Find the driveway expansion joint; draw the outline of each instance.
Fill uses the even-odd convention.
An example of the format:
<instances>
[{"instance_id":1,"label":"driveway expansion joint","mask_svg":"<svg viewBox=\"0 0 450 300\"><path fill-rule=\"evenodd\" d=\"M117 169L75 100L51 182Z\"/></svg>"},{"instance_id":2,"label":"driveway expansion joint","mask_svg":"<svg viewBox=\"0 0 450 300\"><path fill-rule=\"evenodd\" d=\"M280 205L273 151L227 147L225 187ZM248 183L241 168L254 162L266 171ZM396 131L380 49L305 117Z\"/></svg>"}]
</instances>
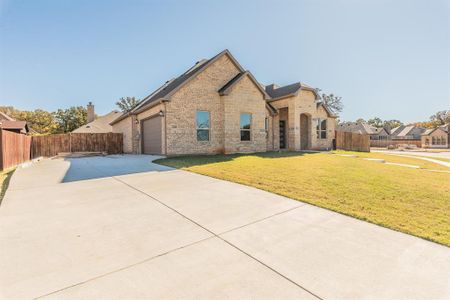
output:
<instances>
[{"instance_id":1,"label":"driveway expansion joint","mask_svg":"<svg viewBox=\"0 0 450 300\"><path fill-rule=\"evenodd\" d=\"M314 293L299 284L285 275L279 272L265 263L253 256L246 252L242 249L225 239L219 235L190 218L185 215L177 210L166 204L160 200L149 194L123 181L116 177L112 176L112 178L137 191L145 195L178 214L187 220L191 222L200 227L206 231L210 233L215 237L221 240L260 264L293 284L318 299L323 299ZM283 212L278 213L268 217L258 220L260 221L265 220L271 217L285 213L303 206L304 204L295 207ZM255 221L246 225L250 225L259 222ZM234 230L244 227L244 225L235 229Z\"/></svg>"}]
</instances>

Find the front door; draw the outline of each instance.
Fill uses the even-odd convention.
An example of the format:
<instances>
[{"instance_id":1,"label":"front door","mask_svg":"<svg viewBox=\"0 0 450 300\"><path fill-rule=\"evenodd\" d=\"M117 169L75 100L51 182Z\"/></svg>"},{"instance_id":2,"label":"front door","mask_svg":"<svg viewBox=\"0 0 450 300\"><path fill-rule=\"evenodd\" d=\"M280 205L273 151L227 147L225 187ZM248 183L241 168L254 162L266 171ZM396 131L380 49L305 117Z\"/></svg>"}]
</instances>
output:
<instances>
[{"instance_id":1,"label":"front door","mask_svg":"<svg viewBox=\"0 0 450 300\"><path fill-rule=\"evenodd\" d=\"M280 120L279 123L279 135L280 149L286 149L286 124L284 120Z\"/></svg>"}]
</instances>

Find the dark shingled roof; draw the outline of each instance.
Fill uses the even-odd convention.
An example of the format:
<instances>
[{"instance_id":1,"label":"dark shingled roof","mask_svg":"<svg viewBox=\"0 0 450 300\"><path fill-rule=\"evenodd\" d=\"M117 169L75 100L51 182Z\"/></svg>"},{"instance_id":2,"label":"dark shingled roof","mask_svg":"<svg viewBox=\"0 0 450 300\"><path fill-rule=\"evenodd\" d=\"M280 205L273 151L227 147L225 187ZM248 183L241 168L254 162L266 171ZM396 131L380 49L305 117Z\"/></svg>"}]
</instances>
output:
<instances>
[{"instance_id":1,"label":"dark shingled roof","mask_svg":"<svg viewBox=\"0 0 450 300\"><path fill-rule=\"evenodd\" d=\"M220 87L219 91L218 91L220 95L224 95L226 93L227 89L234 85L237 82L243 78L247 73L248 72L240 72L221 88Z\"/></svg>"},{"instance_id":2,"label":"dark shingled roof","mask_svg":"<svg viewBox=\"0 0 450 300\"><path fill-rule=\"evenodd\" d=\"M202 71L209 65L215 61L224 54L228 54L230 58L237 66L242 73L244 70L234 58L227 49L209 59L204 59L199 61L192 67L178 77L166 82L165 84L148 96L141 101L130 113L139 112L146 109L146 107L152 103L160 99L165 99L166 96L170 96L171 93L174 92L192 78L194 77Z\"/></svg>"},{"instance_id":3,"label":"dark shingled roof","mask_svg":"<svg viewBox=\"0 0 450 300\"><path fill-rule=\"evenodd\" d=\"M289 95L292 95L296 93L301 87L301 83L299 82L297 83L291 84L286 86L280 87L274 89L272 85L266 86L265 91L273 98L277 98Z\"/></svg>"},{"instance_id":4,"label":"dark shingled roof","mask_svg":"<svg viewBox=\"0 0 450 300\"><path fill-rule=\"evenodd\" d=\"M315 89L312 87L301 82L297 82L292 84L281 87L279 87L275 84L273 84L265 86L266 91L273 99L282 98L282 97L296 95L299 91L300 89L310 91L314 93L317 100L318 99L320 98Z\"/></svg>"},{"instance_id":5,"label":"dark shingled roof","mask_svg":"<svg viewBox=\"0 0 450 300\"><path fill-rule=\"evenodd\" d=\"M183 83L196 74L199 69L210 60L201 60L188 70L184 73L178 77L170 80L164 83L161 87L156 90L151 94L142 100L140 104L135 107L132 112L139 110L144 107L157 100L165 97Z\"/></svg>"}]
</instances>

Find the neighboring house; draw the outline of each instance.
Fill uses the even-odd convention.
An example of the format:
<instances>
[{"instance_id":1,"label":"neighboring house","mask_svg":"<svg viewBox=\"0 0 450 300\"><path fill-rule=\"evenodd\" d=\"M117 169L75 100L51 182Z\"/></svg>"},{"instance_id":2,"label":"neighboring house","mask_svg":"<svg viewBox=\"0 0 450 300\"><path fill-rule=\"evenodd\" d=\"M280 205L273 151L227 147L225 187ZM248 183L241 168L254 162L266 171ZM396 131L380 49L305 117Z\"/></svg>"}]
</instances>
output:
<instances>
[{"instance_id":1,"label":"neighboring house","mask_svg":"<svg viewBox=\"0 0 450 300\"><path fill-rule=\"evenodd\" d=\"M426 128L419 127L412 125L403 125L396 127L391 130L391 139L394 140L420 140L421 138L421 134L425 132Z\"/></svg>"},{"instance_id":2,"label":"neighboring house","mask_svg":"<svg viewBox=\"0 0 450 300\"><path fill-rule=\"evenodd\" d=\"M259 152L283 149L295 150L320 149L332 149L335 126L335 116L319 99L314 89L301 83L280 87L274 85L263 87L249 71L244 70L227 49L208 60L201 60L180 76L167 82L144 99L133 109L112 122L113 132L124 133L124 151L130 153L161 154L167 155Z\"/></svg>"},{"instance_id":3,"label":"neighboring house","mask_svg":"<svg viewBox=\"0 0 450 300\"><path fill-rule=\"evenodd\" d=\"M112 111L106 115L102 116L96 118L95 115L94 106L90 101L87 107L87 124L80 127L72 131L74 133L108 133L113 131L112 127L110 124L113 120L117 119L122 113L116 111Z\"/></svg>"},{"instance_id":4,"label":"neighboring house","mask_svg":"<svg viewBox=\"0 0 450 300\"><path fill-rule=\"evenodd\" d=\"M0 127L1 129L17 133L28 134L30 131L26 121L17 121L13 118L2 112L0 112Z\"/></svg>"},{"instance_id":5,"label":"neighboring house","mask_svg":"<svg viewBox=\"0 0 450 300\"><path fill-rule=\"evenodd\" d=\"M337 130L356 133L365 134L369 135L371 141L372 140L388 140L390 137L390 133L388 128L378 128L368 124L368 123L364 122L356 123L350 122L347 122L340 124L337 126Z\"/></svg>"},{"instance_id":6,"label":"neighboring house","mask_svg":"<svg viewBox=\"0 0 450 300\"><path fill-rule=\"evenodd\" d=\"M427 129L423 134L422 132L421 138L422 148L450 148L450 123L447 124L433 129Z\"/></svg>"}]
</instances>

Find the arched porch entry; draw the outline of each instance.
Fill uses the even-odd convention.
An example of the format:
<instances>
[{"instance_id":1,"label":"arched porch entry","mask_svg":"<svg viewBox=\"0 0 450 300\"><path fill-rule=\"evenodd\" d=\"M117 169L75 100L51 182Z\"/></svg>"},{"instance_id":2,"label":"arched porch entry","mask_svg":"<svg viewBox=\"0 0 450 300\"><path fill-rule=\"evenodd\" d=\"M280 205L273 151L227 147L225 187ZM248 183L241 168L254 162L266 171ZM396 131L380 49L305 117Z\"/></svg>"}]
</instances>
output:
<instances>
[{"instance_id":1,"label":"arched porch entry","mask_svg":"<svg viewBox=\"0 0 450 300\"><path fill-rule=\"evenodd\" d=\"M311 116L308 114L302 113L300 116L300 149L302 150L306 150L310 149L311 145Z\"/></svg>"}]
</instances>

